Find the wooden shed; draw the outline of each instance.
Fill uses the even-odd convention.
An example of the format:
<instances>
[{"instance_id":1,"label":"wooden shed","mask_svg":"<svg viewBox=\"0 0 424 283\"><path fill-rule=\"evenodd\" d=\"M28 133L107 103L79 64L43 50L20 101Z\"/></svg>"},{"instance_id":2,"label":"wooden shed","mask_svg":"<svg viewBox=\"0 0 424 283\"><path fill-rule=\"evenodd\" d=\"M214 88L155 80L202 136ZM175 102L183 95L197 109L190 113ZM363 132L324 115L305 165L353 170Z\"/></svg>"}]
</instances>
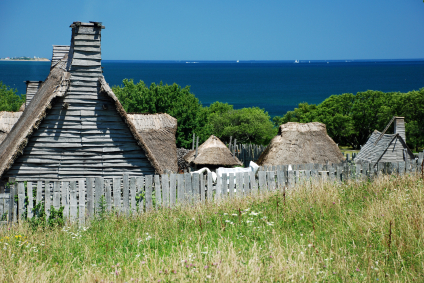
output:
<instances>
[{"instance_id":1,"label":"wooden shed","mask_svg":"<svg viewBox=\"0 0 424 283\"><path fill-rule=\"evenodd\" d=\"M53 65L48 76L0 147L0 178L15 177L31 180L72 178L121 176L125 172L134 176L147 174L164 173L153 154L103 77L101 63L101 30L104 28L101 23L95 22L85 23L75 22L71 25L72 33L70 52Z\"/></svg>"},{"instance_id":2,"label":"wooden shed","mask_svg":"<svg viewBox=\"0 0 424 283\"><path fill-rule=\"evenodd\" d=\"M415 157L413 153L406 144L405 126L404 117L393 117L382 133L376 130L372 133L366 144L362 147L355 159L355 162L359 162L364 161L373 163L384 162L400 162L414 159ZM386 132L394 121L394 134L386 134Z\"/></svg>"}]
</instances>

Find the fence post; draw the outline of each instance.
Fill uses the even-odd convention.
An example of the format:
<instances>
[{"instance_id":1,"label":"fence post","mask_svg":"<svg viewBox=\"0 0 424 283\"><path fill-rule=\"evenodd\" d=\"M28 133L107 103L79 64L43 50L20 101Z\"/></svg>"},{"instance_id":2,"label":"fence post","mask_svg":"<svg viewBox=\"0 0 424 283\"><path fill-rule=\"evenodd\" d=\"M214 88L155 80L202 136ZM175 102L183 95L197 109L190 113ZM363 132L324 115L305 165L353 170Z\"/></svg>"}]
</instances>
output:
<instances>
[{"instance_id":1,"label":"fence post","mask_svg":"<svg viewBox=\"0 0 424 283\"><path fill-rule=\"evenodd\" d=\"M95 211L98 216L100 212L101 202L101 197L103 196L104 180L102 177L96 177L95 180Z\"/></svg>"},{"instance_id":2,"label":"fence post","mask_svg":"<svg viewBox=\"0 0 424 283\"><path fill-rule=\"evenodd\" d=\"M47 218L49 218L50 214L51 202L51 194L50 185L50 181L46 180L44 183L45 195L45 213Z\"/></svg>"},{"instance_id":3,"label":"fence post","mask_svg":"<svg viewBox=\"0 0 424 283\"><path fill-rule=\"evenodd\" d=\"M234 197L234 173L230 173L228 174L229 182L229 186L228 191L229 189L229 195L232 200Z\"/></svg>"},{"instance_id":4,"label":"fence post","mask_svg":"<svg viewBox=\"0 0 424 283\"><path fill-rule=\"evenodd\" d=\"M156 200L156 209L159 209L162 205L162 193L160 180L160 176L158 175L154 175L155 194Z\"/></svg>"},{"instance_id":5,"label":"fence post","mask_svg":"<svg viewBox=\"0 0 424 283\"><path fill-rule=\"evenodd\" d=\"M146 201L146 211L149 211L153 209L152 194L152 188L153 176L151 175L147 175L145 178L145 183Z\"/></svg>"},{"instance_id":6,"label":"fence post","mask_svg":"<svg viewBox=\"0 0 424 283\"><path fill-rule=\"evenodd\" d=\"M223 173L222 176L221 188L222 198L228 198L228 189L227 178L227 174L225 173Z\"/></svg>"},{"instance_id":7,"label":"fence post","mask_svg":"<svg viewBox=\"0 0 424 283\"><path fill-rule=\"evenodd\" d=\"M130 180L130 199L131 213L133 213L133 214L137 211L136 196L136 179L135 177L131 177Z\"/></svg>"},{"instance_id":8,"label":"fence post","mask_svg":"<svg viewBox=\"0 0 424 283\"><path fill-rule=\"evenodd\" d=\"M206 182L205 177L206 179L205 175L201 174L200 177L200 201L203 202L205 201L205 184Z\"/></svg>"},{"instance_id":9,"label":"fence post","mask_svg":"<svg viewBox=\"0 0 424 283\"><path fill-rule=\"evenodd\" d=\"M243 183L242 174L241 172L237 172L236 175L236 185L235 183L236 189L236 193L237 197L242 197L243 195Z\"/></svg>"},{"instance_id":10,"label":"fence post","mask_svg":"<svg viewBox=\"0 0 424 283\"><path fill-rule=\"evenodd\" d=\"M122 212L121 203L121 179L122 178L117 177L113 178L113 193L114 205L114 209L118 212Z\"/></svg>"},{"instance_id":11,"label":"fence post","mask_svg":"<svg viewBox=\"0 0 424 283\"><path fill-rule=\"evenodd\" d=\"M275 191L275 177L273 169L272 171L268 171L267 173L267 177L268 189L270 191Z\"/></svg>"},{"instance_id":12,"label":"fence post","mask_svg":"<svg viewBox=\"0 0 424 283\"><path fill-rule=\"evenodd\" d=\"M53 184L54 184L53 191L53 206L55 209L59 209L60 207L60 181L54 181Z\"/></svg>"},{"instance_id":13,"label":"fence post","mask_svg":"<svg viewBox=\"0 0 424 283\"><path fill-rule=\"evenodd\" d=\"M69 182L67 181L63 181L62 184L61 191L62 195L61 200L61 204L64 208L63 212L63 216L65 219L69 219Z\"/></svg>"},{"instance_id":14,"label":"fence post","mask_svg":"<svg viewBox=\"0 0 424 283\"><path fill-rule=\"evenodd\" d=\"M161 174L162 188L162 195L163 207L169 208L169 179L167 174L163 174L162 176Z\"/></svg>"},{"instance_id":15,"label":"fence post","mask_svg":"<svg viewBox=\"0 0 424 283\"><path fill-rule=\"evenodd\" d=\"M94 195L93 186L94 178L88 177L87 179L86 177L86 181L87 199L87 203L88 217L92 217L94 214Z\"/></svg>"},{"instance_id":16,"label":"fence post","mask_svg":"<svg viewBox=\"0 0 424 283\"><path fill-rule=\"evenodd\" d=\"M71 181L70 184L69 188L70 204L70 218L69 216L70 222L74 222L76 220L77 214L77 209L78 209L77 205L76 186L76 181Z\"/></svg>"},{"instance_id":17,"label":"fence post","mask_svg":"<svg viewBox=\"0 0 424 283\"><path fill-rule=\"evenodd\" d=\"M213 198L212 194L213 186L212 173L210 172L208 172L207 179L207 200L208 202L212 202L212 198ZM217 177L219 177L218 175Z\"/></svg>"},{"instance_id":18,"label":"fence post","mask_svg":"<svg viewBox=\"0 0 424 283\"><path fill-rule=\"evenodd\" d=\"M266 171L261 171L258 173L259 181L259 193L263 193L267 191L266 180Z\"/></svg>"},{"instance_id":19,"label":"fence post","mask_svg":"<svg viewBox=\"0 0 424 283\"><path fill-rule=\"evenodd\" d=\"M27 214L27 218L29 219L33 217L33 203L34 199L33 194L33 183L31 182L27 182L27 195L28 199ZM0 215L1 217L1 213Z\"/></svg>"},{"instance_id":20,"label":"fence post","mask_svg":"<svg viewBox=\"0 0 424 283\"><path fill-rule=\"evenodd\" d=\"M140 176L136 178L136 185L138 189L137 193L140 197L139 204L139 213L143 213L144 211L145 194L144 185L144 176Z\"/></svg>"},{"instance_id":21,"label":"fence post","mask_svg":"<svg viewBox=\"0 0 424 283\"><path fill-rule=\"evenodd\" d=\"M85 225L85 196L84 183L84 179L81 179L79 180L78 181L79 202L79 225L81 226Z\"/></svg>"},{"instance_id":22,"label":"fence post","mask_svg":"<svg viewBox=\"0 0 424 283\"><path fill-rule=\"evenodd\" d=\"M22 181L18 182L17 190L18 198L18 217L19 221L22 221L24 210L25 212L25 189L24 182L20 182Z\"/></svg>"},{"instance_id":23,"label":"fence post","mask_svg":"<svg viewBox=\"0 0 424 283\"><path fill-rule=\"evenodd\" d=\"M177 183L178 193L177 191L178 204L181 205L184 201L184 194L185 196L184 189L184 175L182 174L178 174L177 177Z\"/></svg>"},{"instance_id":24,"label":"fence post","mask_svg":"<svg viewBox=\"0 0 424 283\"><path fill-rule=\"evenodd\" d=\"M176 181L177 175L172 173L171 172L170 179L170 207L174 207L176 202Z\"/></svg>"},{"instance_id":25,"label":"fence post","mask_svg":"<svg viewBox=\"0 0 424 283\"><path fill-rule=\"evenodd\" d=\"M249 175L248 172L244 172L243 175L243 181L244 195L250 195L251 191L250 193L249 179Z\"/></svg>"},{"instance_id":26,"label":"fence post","mask_svg":"<svg viewBox=\"0 0 424 283\"><path fill-rule=\"evenodd\" d=\"M215 202L218 202L221 198L223 193L222 192L222 176L219 176L217 173L217 178L215 190Z\"/></svg>"},{"instance_id":27,"label":"fence post","mask_svg":"<svg viewBox=\"0 0 424 283\"><path fill-rule=\"evenodd\" d=\"M111 189L111 187L110 180L105 180L105 194L106 208L108 212L110 212L112 207Z\"/></svg>"},{"instance_id":28,"label":"fence post","mask_svg":"<svg viewBox=\"0 0 424 283\"><path fill-rule=\"evenodd\" d=\"M128 173L124 173L123 176L123 210L125 214L129 215L129 175Z\"/></svg>"},{"instance_id":29,"label":"fence post","mask_svg":"<svg viewBox=\"0 0 424 283\"><path fill-rule=\"evenodd\" d=\"M185 192L184 197L186 204L190 204L192 199L192 184L191 175L190 173L186 173L184 174L185 182Z\"/></svg>"}]
</instances>

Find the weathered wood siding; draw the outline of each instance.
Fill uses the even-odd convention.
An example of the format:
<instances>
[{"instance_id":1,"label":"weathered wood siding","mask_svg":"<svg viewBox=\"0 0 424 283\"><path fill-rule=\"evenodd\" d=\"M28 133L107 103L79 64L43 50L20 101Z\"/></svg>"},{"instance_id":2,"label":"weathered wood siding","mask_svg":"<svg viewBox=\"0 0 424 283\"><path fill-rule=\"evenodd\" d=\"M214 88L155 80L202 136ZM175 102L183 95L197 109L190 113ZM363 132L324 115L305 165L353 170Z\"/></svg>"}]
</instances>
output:
<instances>
[{"instance_id":1,"label":"weathered wood siding","mask_svg":"<svg viewBox=\"0 0 424 283\"><path fill-rule=\"evenodd\" d=\"M42 83L42 81L26 81L26 101L25 106L27 106L30 102L33 97L37 92Z\"/></svg>"},{"instance_id":2,"label":"weathered wood siding","mask_svg":"<svg viewBox=\"0 0 424 283\"><path fill-rule=\"evenodd\" d=\"M44 178L96 177L111 176L125 172L133 176L148 174L154 174L155 170L138 144L122 118L117 112L113 101L108 95L100 93L98 78L102 75L101 66L100 35L101 27L90 26L73 27L73 35L71 46L70 85L64 97L57 98L36 131L30 137L22 155L15 161L11 169L7 171L7 176L11 177L26 178L30 180ZM94 48L87 51L78 51L84 47Z\"/></svg>"},{"instance_id":3,"label":"weathered wood siding","mask_svg":"<svg viewBox=\"0 0 424 283\"><path fill-rule=\"evenodd\" d=\"M395 119L394 132L395 134L399 134L403 139L406 143L405 123L403 117L396 117Z\"/></svg>"},{"instance_id":4,"label":"weathered wood siding","mask_svg":"<svg viewBox=\"0 0 424 283\"><path fill-rule=\"evenodd\" d=\"M63 45L53 45L53 50L51 63L51 67L52 67L67 54L68 54L70 47L71 46Z\"/></svg>"}]
</instances>

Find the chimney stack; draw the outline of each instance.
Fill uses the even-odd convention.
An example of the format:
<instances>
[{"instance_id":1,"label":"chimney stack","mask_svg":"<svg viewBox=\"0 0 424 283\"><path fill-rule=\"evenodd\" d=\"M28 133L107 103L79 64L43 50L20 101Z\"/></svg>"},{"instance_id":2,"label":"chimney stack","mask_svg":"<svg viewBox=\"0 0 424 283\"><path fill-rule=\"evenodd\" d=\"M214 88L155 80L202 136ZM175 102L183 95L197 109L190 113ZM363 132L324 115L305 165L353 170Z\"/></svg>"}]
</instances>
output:
<instances>
[{"instance_id":1,"label":"chimney stack","mask_svg":"<svg viewBox=\"0 0 424 283\"><path fill-rule=\"evenodd\" d=\"M71 46L65 45L53 45L53 51L51 63L51 68L53 68L56 63L60 60L66 55L68 54L70 47Z\"/></svg>"},{"instance_id":2,"label":"chimney stack","mask_svg":"<svg viewBox=\"0 0 424 283\"><path fill-rule=\"evenodd\" d=\"M105 27L99 22L91 22L87 23L75 22L70 26L72 29L72 34L71 45L68 60L68 70L72 73L76 73L80 74L85 73L97 74L97 76L101 76L101 30Z\"/></svg>"},{"instance_id":3,"label":"chimney stack","mask_svg":"<svg viewBox=\"0 0 424 283\"><path fill-rule=\"evenodd\" d=\"M404 117L395 117L394 133L397 134L402 137L405 142L406 142L405 126Z\"/></svg>"}]
</instances>

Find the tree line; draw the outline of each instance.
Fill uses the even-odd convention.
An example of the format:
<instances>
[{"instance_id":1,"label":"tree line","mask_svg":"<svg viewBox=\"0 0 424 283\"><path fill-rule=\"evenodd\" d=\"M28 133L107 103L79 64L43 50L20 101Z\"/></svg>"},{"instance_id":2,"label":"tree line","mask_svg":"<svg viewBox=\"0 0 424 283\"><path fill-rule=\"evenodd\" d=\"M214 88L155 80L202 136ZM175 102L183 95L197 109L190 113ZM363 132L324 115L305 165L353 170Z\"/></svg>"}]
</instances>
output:
<instances>
[{"instance_id":1,"label":"tree line","mask_svg":"<svg viewBox=\"0 0 424 283\"><path fill-rule=\"evenodd\" d=\"M332 95L319 104L300 103L293 111L289 111L282 116L271 117L265 110L257 107L235 109L228 103L216 102L207 107L203 106L197 97L191 92L189 85L183 88L177 84L168 85L163 83L147 85L142 81L136 83L132 80L124 79L122 85L111 87L128 113L167 113L177 119L178 123L176 137L177 147L191 148L193 132L198 136L201 142L205 141L212 133L225 142L229 142L231 137L241 143L247 143L267 145L277 133L279 125L289 122L320 122L325 124L329 135L337 144L358 149L365 144L372 132L376 129L382 131L393 116L405 116L407 142L408 146L415 151L423 150L424 144L424 88L406 93L373 91L358 92L357 94L347 93L339 95ZM25 95L18 95L16 90L8 87L0 81L0 111L18 111L19 107L25 102Z\"/></svg>"}]
</instances>

